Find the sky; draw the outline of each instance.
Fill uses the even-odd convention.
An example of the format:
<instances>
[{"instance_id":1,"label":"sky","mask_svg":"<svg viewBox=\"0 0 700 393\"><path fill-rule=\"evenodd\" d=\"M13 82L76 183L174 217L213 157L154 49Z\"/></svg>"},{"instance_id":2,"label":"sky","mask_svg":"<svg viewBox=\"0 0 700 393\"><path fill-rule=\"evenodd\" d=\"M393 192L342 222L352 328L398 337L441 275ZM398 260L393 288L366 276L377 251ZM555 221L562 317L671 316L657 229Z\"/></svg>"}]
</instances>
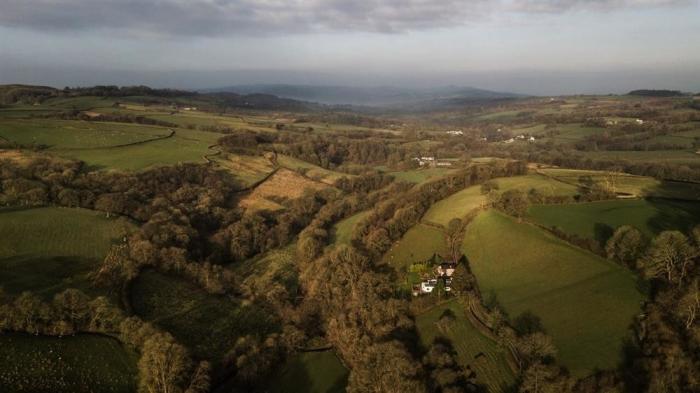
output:
<instances>
[{"instance_id":1,"label":"sky","mask_svg":"<svg viewBox=\"0 0 700 393\"><path fill-rule=\"evenodd\" d=\"M638 88L664 88L700 92L700 0L269 0L0 0L0 83L44 84L58 87L109 84L183 88L211 88L241 84L275 83L322 85L428 87L456 85L535 95L594 93L619 93Z\"/></svg>"}]
</instances>

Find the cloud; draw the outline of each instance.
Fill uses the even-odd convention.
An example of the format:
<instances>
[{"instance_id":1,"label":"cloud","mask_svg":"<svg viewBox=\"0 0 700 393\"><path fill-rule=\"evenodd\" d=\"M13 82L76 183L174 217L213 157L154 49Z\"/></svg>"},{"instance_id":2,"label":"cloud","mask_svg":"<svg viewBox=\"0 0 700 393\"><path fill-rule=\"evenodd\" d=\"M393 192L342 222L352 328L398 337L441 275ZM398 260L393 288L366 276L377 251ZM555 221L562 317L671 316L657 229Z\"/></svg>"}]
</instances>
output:
<instances>
[{"instance_id":1,"label":"cloud","mask_svg":"<svg viewBox=\"0 0 700 393\"><path fill-rule=\"evenodd\" d=\"M172 36L221 36L233 34L248 35L343 31L392 33L430 29L475 23L497 12L564 12L574 9L606 9L686 4L690 1L667 0L410 0L155 0L1 0L0 5L0 26L49 31L78 31L104 29Z\"/></svg>"},{"instance_id":2,"label":"cloud","mask_svg":"<svg viewBox=\"0 0 700 393\"><path fill-rule=\"evenodd\" d=\"M561 13L574 10L608 11L619 9L626 9L656 7L683 6L694 3L694 0L512 0L508 7L511 11L518 12L543 13Z\"/></svg>"}]
</instances>

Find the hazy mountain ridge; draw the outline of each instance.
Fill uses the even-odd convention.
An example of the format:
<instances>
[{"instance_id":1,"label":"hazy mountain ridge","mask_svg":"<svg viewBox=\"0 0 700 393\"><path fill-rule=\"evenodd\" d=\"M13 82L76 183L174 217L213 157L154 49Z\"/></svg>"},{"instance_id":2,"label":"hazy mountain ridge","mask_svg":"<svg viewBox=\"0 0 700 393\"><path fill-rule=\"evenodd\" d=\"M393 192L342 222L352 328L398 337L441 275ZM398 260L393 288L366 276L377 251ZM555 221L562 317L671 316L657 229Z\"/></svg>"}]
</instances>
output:
<instances>
[{"instance_id":1,"label":"hazy mountain ridge","mask_svg":"<svg viewBox=\"0 0 700 393\"><path fill-rule=\"evenodd\" d=\"M436 101L457 100L484 100L522 97L518 94L498 92L470 87L449 86L430 88L373 87L327 86L276 84L253 84L249 85L237 85L219 88L201 90L205 92L233 92L239 94L270 94L280 97L332 105L388 106L398 106Z\"/></svg>"}]
</instances>

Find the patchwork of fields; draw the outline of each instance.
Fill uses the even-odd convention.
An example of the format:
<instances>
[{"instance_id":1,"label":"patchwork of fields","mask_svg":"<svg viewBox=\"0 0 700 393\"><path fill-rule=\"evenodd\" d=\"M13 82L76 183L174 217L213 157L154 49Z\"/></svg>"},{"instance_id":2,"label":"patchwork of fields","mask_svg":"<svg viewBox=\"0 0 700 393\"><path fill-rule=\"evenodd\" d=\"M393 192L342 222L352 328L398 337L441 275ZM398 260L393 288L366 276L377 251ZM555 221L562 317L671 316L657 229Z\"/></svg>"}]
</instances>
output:
<instances>
[{"instance_id":1,"label":"patchwork of fields","mask_svg":"<svg viewBox=\"0 0 700 393\"><path fill-rule=\"evenodd\" d=\"M520 223L498 212L490 211L479 215L468 228L463 247L484 297L498 302L512 319L526 312L535 313L559 350L558 359L576 376L584 376L596 369L614 368L619 362L623 340L630 334L629 328L634 318L639 312L644 296L637 290L637 280L632 273L611 262L572 246L533 226Z\"/></svg>"}]
</instances>

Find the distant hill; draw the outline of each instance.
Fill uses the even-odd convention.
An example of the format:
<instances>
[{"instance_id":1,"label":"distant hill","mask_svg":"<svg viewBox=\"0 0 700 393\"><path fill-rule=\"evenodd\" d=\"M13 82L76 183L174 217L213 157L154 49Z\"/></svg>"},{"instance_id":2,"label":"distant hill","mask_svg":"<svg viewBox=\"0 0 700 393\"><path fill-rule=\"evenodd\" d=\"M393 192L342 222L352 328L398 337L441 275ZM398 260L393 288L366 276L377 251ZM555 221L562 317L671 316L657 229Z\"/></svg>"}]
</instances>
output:
<instances>
[{"instance_id":1,"label":"distant hill","mask_svg":"<svg viewBox=\"0 0 700 393\"><path fill-rule=\"evenodd\" d=\"M383 106L400 106L436 102L454 102L476 100L488 100L519 97L519 95L511 93L504 93L468 87L450 86L431 88L367 87L295 85L279 84L256 84L254 85L242 85L203 90L203 92L231 92L239 94L268 94L280 97L332 105Z\"/></svg>"},{"instance_id":2,"label":"distant hill","mask_svg":"<svg viewBox=\"0 0 700 393\"><path fill-rule=\"evenodd\" d=\"M0 105L19 103L32 104L37 104L51 98L62 97L94 96L115 98L130 97L142 102L167 104L177 101L188 100L207 104L213 107L227 107L269 110L314 110L320 107L316 104L288 98L282 98L275 95L262 93L240 94L229 92L218 92L206 93L182 90L166 89L155 89L145 86L99 86L58 89L44 86L18 85L0 85Z\"/></svg>"},{"instance_id":3,"label":"distant hill","mask_svg":"<svg viewBox=\"0 0 700 393\"><path fill-rule=\"evenodd\" d=\"M642 96L655 97L675 97L687 95L677 90L665 90L643 89L638 90L629 91L628 95Z\"/></svg>"}]
</instances>

